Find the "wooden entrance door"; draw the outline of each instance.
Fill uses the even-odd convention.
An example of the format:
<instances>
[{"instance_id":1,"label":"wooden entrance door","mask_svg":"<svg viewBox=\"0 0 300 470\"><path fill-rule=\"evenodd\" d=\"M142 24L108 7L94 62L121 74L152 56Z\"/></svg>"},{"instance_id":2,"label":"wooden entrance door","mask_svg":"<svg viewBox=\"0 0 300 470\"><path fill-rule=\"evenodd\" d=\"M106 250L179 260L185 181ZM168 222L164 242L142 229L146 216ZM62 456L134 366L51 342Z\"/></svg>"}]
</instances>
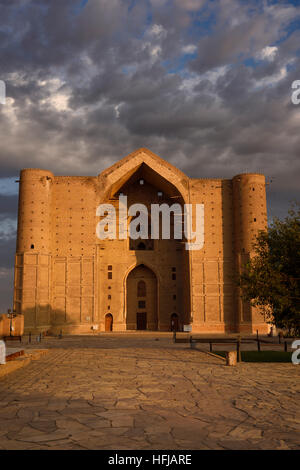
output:
<instances>
[{"instance_id":1,"label":"wooden entrance door","mask_svg":"<svg viewBox=\"0 0 300 470\"><path fill-rule=\"evenodd\" d=\"M172 314L171 319L171 331L179 331L179 326L178 315L176 314Z\"/></svg>"},{"instance_id":2,"label":"wooden entrance door","mask_svg":"<svg viewBox=\"0 0 300 470\"><path fill-rule=\"evenodd\" d=\"M147 313L145 312L138 312L137 315L137 323L136 321L137 326L137 330L146 330L147 328Z\"/></svg>"},{"instance_id":3,"label":"wooden entrance door","mask_svg":"<svg viewBox=\"0 0 300 470\"><path fill-rule=\"evenodd\" d=\"M105 317L105 331L112 331L113 329L113 316L111 314L107 314Z\"/></svg>"}]
</instances>

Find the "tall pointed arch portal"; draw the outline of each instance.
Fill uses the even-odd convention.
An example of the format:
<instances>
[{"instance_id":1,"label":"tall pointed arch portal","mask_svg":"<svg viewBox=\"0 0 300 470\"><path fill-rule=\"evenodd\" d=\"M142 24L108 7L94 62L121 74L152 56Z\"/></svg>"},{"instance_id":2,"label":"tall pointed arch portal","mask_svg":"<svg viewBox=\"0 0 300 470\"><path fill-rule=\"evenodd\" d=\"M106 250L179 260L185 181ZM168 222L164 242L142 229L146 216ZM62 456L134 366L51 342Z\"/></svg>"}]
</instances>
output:
<instances>
[{"instance_id":1,"label":"tall pointed arch portal","mask_svg":"<svg viewBox=\"0 0 300 470\"><path fill-rule=\"evenodd\" d=\"M119 253L118 263L119 267L117 271L113 271L110 284L122 281L122 307L114 320L114 325L119 324L122 329L133 330L171 331L170 318L173 313L178 314L178 329L191 322L190 258L191 254L185 248L185 238L183 233L178 234L179 223L183 228L184 205L190 203L189 190L189 179L179 170L146 149L141 149L126 157L99 175L98 183L101 190L98 201L113 206L116 216L116 228L119 233L122 226L122 239L101 241L99 261L103 265L111 265L113 253ZM139 237L131 237L130 227L132 223L140 232L141 220L144 227L148 224L148 229ZM144 297L138 297L138 284L141 280L145 283L146 293ZM168 215L163 217L162 212L167 207ZM112 308L115 309L113 293ZM176 214L176 237L175 234L175 212ZM103 299L102 310L106 305ZM134 223L135 218L139 218L138 222ZM120 220L120 203L122 208ZM132 214L129 210L134 207ZM144 289L140 285L140 291Z\"/></svg>"}]
</instances>

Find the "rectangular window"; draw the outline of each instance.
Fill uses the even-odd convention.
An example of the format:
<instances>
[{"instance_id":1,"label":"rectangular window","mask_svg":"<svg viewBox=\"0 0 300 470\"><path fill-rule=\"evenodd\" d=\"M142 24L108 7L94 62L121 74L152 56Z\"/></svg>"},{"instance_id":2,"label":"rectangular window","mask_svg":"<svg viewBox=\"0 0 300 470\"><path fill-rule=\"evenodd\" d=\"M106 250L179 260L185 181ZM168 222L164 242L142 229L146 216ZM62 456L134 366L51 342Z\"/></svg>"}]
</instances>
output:
<instances>
[{"instance_id":1,"label":"rectangular window","mask_svg":"<svg viewBox=\"0 0 300 470\"><path fill-rule=\"evenodd\" d=\"M146 306L146 301L144 301L140 300L139 302L138 300L138 308L141 309L145 308Z\"/></svg>"},{"instance_id":2,"label":"rectangular window","mask_svg":"<svg viewBox=\"0 0 300 470\"><path fill-rule=\"evenodd\" d=\"M112 279L112 272L108 272L108 279Z\"/></svg>"},{"instance_id":3,"label":"rectangular window","mask_svg":"<svg viewBox=\"0 0 300 470\"><path fill-rule=\"evenodd\" d=\"M172 280L176 280L176 275L174 272L172 275Z\"/></svg>"}]
</instances>

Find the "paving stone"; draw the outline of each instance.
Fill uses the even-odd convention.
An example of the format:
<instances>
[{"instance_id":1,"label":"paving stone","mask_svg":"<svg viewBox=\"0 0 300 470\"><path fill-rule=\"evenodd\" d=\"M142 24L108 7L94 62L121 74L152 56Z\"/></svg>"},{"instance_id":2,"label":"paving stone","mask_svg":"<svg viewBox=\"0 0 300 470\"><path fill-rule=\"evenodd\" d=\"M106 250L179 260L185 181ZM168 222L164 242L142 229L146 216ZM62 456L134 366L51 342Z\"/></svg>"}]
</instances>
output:
<instances>
[{"instance_id":1,"label":"paving stone","mask_svg":"<svg viewBox=\"0 0 300 470\"><path fill-rule=\"evenodd\" d=\"M0 419L11 419L17 417L18 407L14 406L9 406L10 405L0 408Z\"/></svg>"},{"instance_id":2,"label":"paving stone","mask_svg":"<svg viewBox=\"0 0 300 470\"><path fill-rule=\"evenodd\" d=\"M118 400L115 406L116 409L130 410L135 409L139 409L140 407L139 403L136 403L134 399L121 399L119 400Z\"/></svg>"},{"instance_id":3,"label":"paving stone","mask_svg":"<svg viewBox=\"0 0 300 470\"><path fill-rule=\"evenodd\" d=\"M43 419L40 419L32 421L29 423L32 428L38 430L38 431L47 432L45 433L53 432L57 430L56 423L55 421L47 420Z\"/></svg>"},{"instance_id":4,"label":"paving stone","mask_svg":"<svg viewBox=\"0 0 300 470\"><path fill-rule=\"evenodd\" d=\"M67 432L63 432L59 430L51 433L39 432L35 429L34 429L29 426L28 427L24 427L21 432L15 435L15 439L19 441L38 443L40 442L42 443L46 443L52 441L56 441L69 438L69 434Z\"/></svg>"},{"instance_id":5,"label":"paving stone","mask_svg":"<svg viewBox=\"0 0 300 470\"><path fill-rule=\"evenodd\" d=\"M92 429L96 429L109 428L111 427L111 423L109 420L105 419L95 416L81 416L83 417L78 417L77 420L82 424L83 424Z\"/></svg>"},{"instance_id":6,"label":"paving stone","mask_svg":"<svg viewBox=\"0 0 300 470\"><path fill-rule=\"evenodd\" d=\"M228 439L224 440L224 439L218 442L219 445L223 448L229 450L255 450L259 449L259 443L255 442L250 442L246 440L238 440Z\"/></svg>"},{"instance_id":7,"label":"paving stone","mask_svg":"<svg viewBox=\"0 0 300 470\"><path fill-rule=\"evenodd\" d=\"M55 422L57 429L60 429L65 430L72 434L76 432L88 432L89 430L88 426L85 425L73 419L69 419L61 417L61 418L56 419Z\"/></svg>"},{"instance_id":8,"label":"paving stone","mask_svg":"<svg viewBox=\"0 0 300 470\"><path fill-rule=\"evenodd\" d=\"M34 409L29 408L25 407L27 408L20 408L17 413L17 415L19 418L23 418L29 420L33 419L35 416L39 416L39 411L38 411Z\"/></svg>"},{"instance_id":9,"label":"paving stone","mask_svg":"<svg viewBox=\"0 0 300 470\"><path fill-rule=\"evenodd\" d=\"M243 440L261 438L263 433L262 434L262 430L254 428L250 429L242 426L239 426L236 428L227 435L233 438Z\"/></svg>"},{"instance_id":10,"label":"paving stone","mask_svg":"<svg viewBox=\"0 0 300 470\"><path fill-rule=\"evenodd\" d=\"M125 416L115 419L111 419L112 427L133 427L134 419L133 417L129 416Z\"/></svg>"}]
</instances>

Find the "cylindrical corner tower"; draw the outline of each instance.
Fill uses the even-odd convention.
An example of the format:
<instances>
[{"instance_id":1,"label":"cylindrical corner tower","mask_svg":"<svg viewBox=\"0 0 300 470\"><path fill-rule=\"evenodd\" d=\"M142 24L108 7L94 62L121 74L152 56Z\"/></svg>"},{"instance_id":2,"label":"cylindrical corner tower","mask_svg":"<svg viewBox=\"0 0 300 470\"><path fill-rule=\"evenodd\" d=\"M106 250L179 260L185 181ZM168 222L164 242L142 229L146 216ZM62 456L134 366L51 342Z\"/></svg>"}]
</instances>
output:
<instances>
[{"instance_id":1,"label":"cylindrical corner tower","mask_svg":"<svg viewBox=\"0 0 300 470\"><path fill-rule=\"evenodd\" d=\"M24 252L32 250L49 254L51 250L51 233L50 229L51 219L51 192L54 176L51 172L37 169L25 169L21 171L20 178L19 201L18 226L18 237L17 252Z\"/></svg>"},{"instance_id":2,"label":"cylindrical corner tower","mask_svg":"<svg viewBox=\"0 0 300 470\"><path fill-rule=\"evenodd\" d=\"M235 251L237 272L240 273L246 263L253 254L253 244L260 230L267 230L266 188L265 190L265 176L261 174L241 174L233 178L233 196L234 218L234 229ZM237 309L239 328L239 332L255 333L257 329L261 333L266 333L268 330L268 325L264 322L264 318L258 309L251 307L250 303L242 301L239 289L237 292Z\"/></svg>"},{"instance_id":3,"label":"cylindrical corner tower","mask_svg":"<svg viewBox=\"0 0 300 470\"><path fill-rule=\"evenodd\" d=\"M37 169L23 169L20 175L19 202L17 248L15 267L15 308L18 313L24 314L25 320L25 331L38 332L49 328L50 320L50 284L51 230L51 198L54 175L48 171Z\"/></svg>"}]
</instances>

